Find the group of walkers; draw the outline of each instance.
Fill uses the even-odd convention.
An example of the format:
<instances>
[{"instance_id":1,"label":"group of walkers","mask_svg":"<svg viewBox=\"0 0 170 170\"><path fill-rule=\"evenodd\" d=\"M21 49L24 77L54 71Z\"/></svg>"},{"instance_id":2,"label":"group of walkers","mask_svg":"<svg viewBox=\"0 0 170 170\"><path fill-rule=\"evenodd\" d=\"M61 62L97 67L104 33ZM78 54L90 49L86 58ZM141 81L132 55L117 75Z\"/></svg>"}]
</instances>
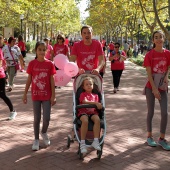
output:
<instances>
[{"instance_id":1,"label":"group of walkers","mask_svg":"<svg viewBox=\"0 0 170 170\"><path fill-rule=\"evenodd\" d=\"M56 102L54 79L53 75L57 72L57 69L52 62L54 57L58 54L63 54L67 56L69 60L77 63L79 70L78 74L82 74L87 71L91 71L91 74L99 75L101 71L106 65L105 49L106 43L103 38L101 43L97 40L92 40L92 27L88 26L83 26L81 29L82 40L74 43L70 52L67 44L65 44L65 37L61 34L57 35L57 40L54 46L50 46L50 41L47 37L42 41L36 43L35 51L36 53L36 58L29 63L27 70L28 76L23 97L23 102L27 104L27 93L31 84L31 91L33 104L34 120L34 141L32 146L32 150L39 150L39 132L41 135L46 146L50 146L50 141L47 132L49 126L50 118L51 108ZM144 89L144 93L146 97L148 111L147 116L147 142L149 146L155 147L160 144L165 150L170 150L170 146L165 139L165 135L167 124L168 111L167 88L168 78L170 66L170 52L163 48L165 37L162 31L155 31L152 38L154 44L153 49L148 52L145 57L144 62L148 76L148 81ZM9 73L9 84L12 85L11 77L15 76L16 72L15 67L17 61L20 60L21 68L24 69L24 62L23 57L24 53L21 54L21 51L19 47L15 45L15 38L10 37L7 45L0 49L0 69L5 71L7 62L7 70ZM113 79L113 92L116 93L119 89L120 78L124 69L125 69L124 60L126 60L128 51L120 50L120 44L111 42L109 45L110 50L109 53L109 58ZM94 134L95 138L92 146L97 150L101 150L98 140L99 136L98 132L100 128L98 114L93 110L92 112L82 113L80 112L79 117L82 122L81 137L81 143L80 145L81 153L86 153L87 149L85 143L85 138L87 131L86 125L90 118L96 124ZM85 94L80 100L82 104L87 103L93 103L100 109L102 106L98 99L91 94L93 87L93 80L85 78L82 85L85 91ZM152 130L152 121L154 113L155 99L158 99L161 109L161 114L160 137L157 143L154 141ZM0 96L8 106L10 110L10 119L14 119L17 113L16 113L10 100L6 95L5 88L6 77L5 74L0 74ZM40 133L41 109L41 106L43 109L43 125Z\"/></svg>"},{"instance_id":2,"label":"group of walkers","mask_svg":"<svg viewBox=\"0 0 170 170\"><path fill-rule=\"evenodd\" d=\"M10 92L11 91L12 91L14 80L15 77L18 69L19 69L19 63L20 61L21 68L20 68L22 72L24 69L24 60L20 50L24 48L22 46L21 49L16 45L15 46L16 40L14 37L10 37L8 40L8 42L5 46L3 36L0 36L0 76L0 97L2 98L9 108L10 112L9 118L10 120L14 119L17 114L16 110L15 110L11 101L9 98L6 94L6 90ZM23 40L21 36L19 40L19 41L19 45L23 44L20 41L24 41ZM6 86L8 86L7 90L6 87Z\"/></svg>"}]
</instances>

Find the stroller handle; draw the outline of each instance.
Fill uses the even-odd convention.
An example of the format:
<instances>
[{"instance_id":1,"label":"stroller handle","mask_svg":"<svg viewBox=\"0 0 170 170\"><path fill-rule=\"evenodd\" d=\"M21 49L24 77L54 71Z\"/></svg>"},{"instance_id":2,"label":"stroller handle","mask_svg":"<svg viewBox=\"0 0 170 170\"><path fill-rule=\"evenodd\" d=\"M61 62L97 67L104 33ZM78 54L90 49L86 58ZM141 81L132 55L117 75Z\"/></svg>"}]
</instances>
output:
<instances>
[{"instance_id":1,"label":"stroller handle","mask_svg":"<svg viewBox=\"0 0 170 170\"><path fill-rule=\"evenodd\" d=\"M98 110L97 106L94 104L80 104L82 105L77 105L76 108L76 110L82 108L96 108ZM102 109L99 109L103 111L105 110L103 106Z\"/></svg>"},{"instance_id":2,"label":"stroller handle","mask_svg":"<svg viewBox=\"0 0 170 170\"><path fill-rule=\"evenodd\" d=\"M80 104L82 105L78 105L77 104L76 109L85 108L96 108L97 110L97 106L94 104Z\"/></svg>"}]
</instances>

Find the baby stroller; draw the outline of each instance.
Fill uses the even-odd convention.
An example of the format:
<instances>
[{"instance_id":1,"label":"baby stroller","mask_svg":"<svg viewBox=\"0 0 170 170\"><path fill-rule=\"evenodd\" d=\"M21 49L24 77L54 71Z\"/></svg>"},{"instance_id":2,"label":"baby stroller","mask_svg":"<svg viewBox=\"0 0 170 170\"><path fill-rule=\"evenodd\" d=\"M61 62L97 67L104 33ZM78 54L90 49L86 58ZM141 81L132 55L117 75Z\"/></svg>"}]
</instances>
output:
<instances>
[{"instance_id":1,"label":"baby stroller","mask_svg":"<svg viewBox=\"0 0 170 170\"><path fill-rule=\"evenodd\" d=\"M73 88L73 127L75 140L77 140L79 144L78 151L79 158L82 159L83 157L83 155L80 150L80 141L81 143L80 134L81 122L79 118L77 117L78 111L78 109L83 108L95 108L97 109L96 105L88 104L79 105L79 99L80 95L83 91L81 85L85 77L91 77L94 81L94 88L93 93L97 94L99 97L101 104L102 102L103 108L100 110L98 110L100 119L100 134L99 143L101 147L101 151L98 151L97 149L97 156L100 160L103 150L104 140L106 133L106 123L105 114L104 110L105 106L104 94L102 86L102 80L101 76L86 73L78 76L74 79ZM93 135L93 121L89 120L88 129L87 135L86 136L85 143L87 147L91 147L91 145L93 141L94 136ZM69 149L71 141L72 142L74 142L73 135L68 135L67 140L67 146Z\"/></svg>"}]
</instances>

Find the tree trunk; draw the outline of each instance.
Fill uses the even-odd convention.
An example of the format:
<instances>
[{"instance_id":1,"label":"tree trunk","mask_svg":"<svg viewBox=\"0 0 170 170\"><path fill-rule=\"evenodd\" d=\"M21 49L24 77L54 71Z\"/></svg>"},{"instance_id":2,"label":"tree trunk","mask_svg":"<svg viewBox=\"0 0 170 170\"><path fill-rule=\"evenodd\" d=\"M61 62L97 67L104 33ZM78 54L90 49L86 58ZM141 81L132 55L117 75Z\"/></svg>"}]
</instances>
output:
<instances>
[{"instance_id":1,"label":"tree trunk","mask_svg":"<svg viewBox=\"0 0 170 170\"><path fill-rule=\"evenodd\" d=\"M33 26L33 31L34 29L33 34L33 40L35 40L35 36L36 32L35 34L36 30L36 23L34 21Z\"/></svg>"}]
</instances>

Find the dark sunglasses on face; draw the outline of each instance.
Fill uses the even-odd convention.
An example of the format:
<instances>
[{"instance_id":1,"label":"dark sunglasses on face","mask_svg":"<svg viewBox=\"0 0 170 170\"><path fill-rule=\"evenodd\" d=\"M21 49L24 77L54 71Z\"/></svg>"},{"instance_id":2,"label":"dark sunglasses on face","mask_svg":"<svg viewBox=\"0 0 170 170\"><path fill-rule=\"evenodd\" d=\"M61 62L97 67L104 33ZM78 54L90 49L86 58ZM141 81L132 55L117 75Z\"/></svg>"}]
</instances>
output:
<instances>
[{"instance_id":1,"label":"dark sunglasses on face","mask_svg":"<svg viewBox=\"0 0 170 170\"><path fill-rule=\"evenodd\" d=\"M115 48L119 48L119 46L115 46Z\"/></svg>"}]
</instances>

